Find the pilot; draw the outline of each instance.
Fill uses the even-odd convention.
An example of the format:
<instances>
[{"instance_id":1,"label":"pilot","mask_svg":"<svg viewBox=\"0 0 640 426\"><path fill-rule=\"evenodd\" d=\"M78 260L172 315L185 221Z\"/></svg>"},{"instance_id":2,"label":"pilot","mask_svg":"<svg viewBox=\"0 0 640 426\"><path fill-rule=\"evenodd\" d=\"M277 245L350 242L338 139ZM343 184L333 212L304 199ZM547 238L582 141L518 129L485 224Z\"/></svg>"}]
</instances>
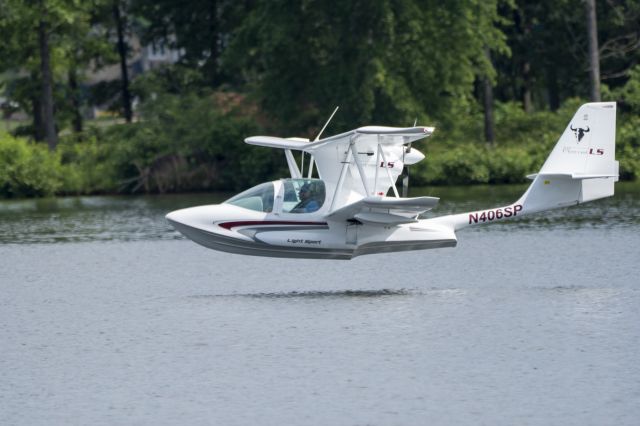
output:
<instances>
[{"instance_id":1,"label":"pilot","mask_svg":"<svg viewBox=\"0 0 640 426\"><path fill-rule=\"evenodd\" d=\"M313 212L317 210L321 207L321 202L320 198L322 194L318 189L316 184L312 182L308 182L302 185L298 193L299 202L290 212L297 213L306 213Z\"/></svg>"}]
</instances>

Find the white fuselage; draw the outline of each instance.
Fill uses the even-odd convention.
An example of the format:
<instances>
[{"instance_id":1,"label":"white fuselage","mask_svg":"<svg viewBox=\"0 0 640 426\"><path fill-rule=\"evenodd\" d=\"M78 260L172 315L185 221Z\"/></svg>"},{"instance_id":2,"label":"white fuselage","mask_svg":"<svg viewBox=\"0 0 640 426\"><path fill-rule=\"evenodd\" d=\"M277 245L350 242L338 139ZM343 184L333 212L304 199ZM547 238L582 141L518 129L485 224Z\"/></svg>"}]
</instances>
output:
<instances>
[{"instance_id":1,"label":"white fuselage","mask_svg":"<svg viewBox=\"0 0 640 426\"><path fill-rule=\"evenodd\" d=\"M197 243L209 248L227 252L260 256L306 258L348 259L365 254L447 247L455 247L457 240L452 229L429 220L420 220L407 224L384 226L353 222L327 220L322 213L295 214L259 212L227 204L194 207L175 211L168 214L167 219L180 232Z\"/></svg>"}]
</instances>

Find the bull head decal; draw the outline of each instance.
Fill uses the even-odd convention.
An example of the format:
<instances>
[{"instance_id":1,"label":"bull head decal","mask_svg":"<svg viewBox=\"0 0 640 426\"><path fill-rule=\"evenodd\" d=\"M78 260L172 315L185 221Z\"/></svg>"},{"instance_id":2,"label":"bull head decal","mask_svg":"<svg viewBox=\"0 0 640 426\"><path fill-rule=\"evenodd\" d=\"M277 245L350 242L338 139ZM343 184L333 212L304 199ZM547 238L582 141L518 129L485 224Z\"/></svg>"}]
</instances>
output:
<instances>
[{"instance_id":1,"label":"bull head decal","mask_svg":"<svg viewBox=\"0 0 640 426\"><path fill-rule=\"evenodd\" d=\"M586 132L587 134L590 130L589 126L586 127L586 129L580 128L579 127L575 128L571 124L570 126L570 130L572 130L577 139L578 143L580 142L585 135Z\"/></svg>"}]
</instances>

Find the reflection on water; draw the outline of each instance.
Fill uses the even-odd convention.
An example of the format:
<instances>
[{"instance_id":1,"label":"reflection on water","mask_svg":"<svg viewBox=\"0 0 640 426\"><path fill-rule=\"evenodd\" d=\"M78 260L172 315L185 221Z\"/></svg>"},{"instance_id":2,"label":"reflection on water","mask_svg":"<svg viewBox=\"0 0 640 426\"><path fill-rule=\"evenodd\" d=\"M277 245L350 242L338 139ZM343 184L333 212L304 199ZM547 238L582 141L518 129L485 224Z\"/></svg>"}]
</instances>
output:
<instances>
[{"instance_id":1,"label":"reflection on water","mask_svg":"<svg viewBox=\"0 0 640 426\"><path fill-rule=\"evenodd\" d=\"M300 291L269 293L254 293L236 294L204 295L195 295L189 297L196 299L219 298L226 298L237 297L241 298L276 299L302 298L372 298L386 296L405 296L419 294L421 293L415 290L399 289L381 289L377 290L347 290L325 291Z\"/></svg>"},{"instance_id":2,"label":"reflection on water","mask_svg":"<svg viewBox=\"0 0 640 426\"><path fill-rule=\"evenodd\" d=\"M0 201L0 243L48 243L59 242L156 240L182 238L164 221L164 215L170 211L191 206L218 203L228 198L229 194L223 193L140 196L100 196ZM616 187L616 196L577 207L547 212L498 225L473 227L473 232L502 231L542 227L555 227L561 229L577 229L586 227L611 228L634 226L640 224L640 183L619 183ZM441 197L440 204L424 217L464 212L509 204L518 198L526 189L526 185L507 186L441 187L412 189L411 196L428 195Z\"/></svg>"}]
</instances>

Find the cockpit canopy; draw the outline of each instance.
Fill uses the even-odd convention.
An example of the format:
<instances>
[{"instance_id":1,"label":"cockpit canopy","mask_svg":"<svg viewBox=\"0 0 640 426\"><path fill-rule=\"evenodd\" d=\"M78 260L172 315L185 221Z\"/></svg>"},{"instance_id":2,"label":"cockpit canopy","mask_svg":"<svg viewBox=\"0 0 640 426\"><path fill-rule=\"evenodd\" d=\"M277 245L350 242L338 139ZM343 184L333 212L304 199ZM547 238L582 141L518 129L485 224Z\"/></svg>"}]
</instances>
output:
<instances>
[{"instance_id":1,"label":"cockpit canopy","mask_svg":"<svg viewBox=\"0 0 640 426\"><path fill-rule=\"evenodd\" d=\"M312 213L319 210L324 205L326 197L325 183L319 179L283 179L279 181L264 183L249 189L229 199L225 203L255 211L268 213L272 212L283 213ZM276 193L283 199L281 203L276 203Z\"/></svg>"},{"instance_id":2,"label":"cockpit canopy","mask_svg":"<svg viewBox=\"0 0 640 426\"><path fill-rule=\"evenodd\" d=\"M268 183L263 183L238 194L225 202L226 204L230 204L251 210L262 212L272 212L274 203L274 186L273 182L266 182Z\"/></svg>"}]
</instances>

